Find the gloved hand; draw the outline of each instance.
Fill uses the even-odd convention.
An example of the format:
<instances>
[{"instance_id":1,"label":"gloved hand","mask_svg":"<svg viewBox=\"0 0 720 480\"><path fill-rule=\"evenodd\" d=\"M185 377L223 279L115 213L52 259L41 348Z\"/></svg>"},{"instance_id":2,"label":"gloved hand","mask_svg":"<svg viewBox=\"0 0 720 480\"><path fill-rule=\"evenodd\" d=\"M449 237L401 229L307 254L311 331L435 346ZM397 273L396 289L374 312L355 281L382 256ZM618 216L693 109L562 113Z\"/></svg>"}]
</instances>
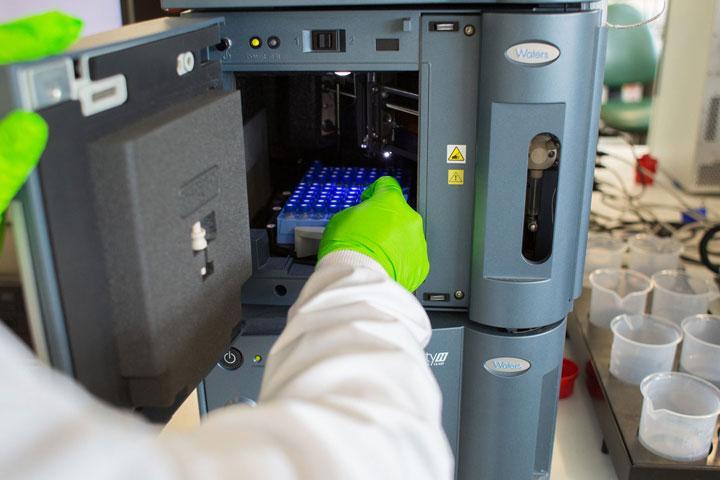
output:
<instances>
[{"instance_id":1,"label":"gloved hand","mask_svg":"<svg viewBox=\"0 0 720 480\"><path fill-rule=\"evenodd\" d=\"M0 120L0 214L4 211L37 163L46 145L48 136L48 126L42 117L35 113L15 110ZM82 27L82 21L58 12L50 12L0 25L0 64L12 63L22 61L35 60L62 52L78 38Z\"/></svg>"},{"instance_id":2,"label":"gloved hand","mask_svg":"<svg viewBox=\"0 0 720 480\"><path fill-rule=\"evenodd\" d=\"M367 255L379 263L392 278L411 292L417 289L427 277L429 270L426 241L423 232L423 224L420 215L411 208L405 200L399 183L393 177L381 177L368 187L362 194L362 203L333 215L327 226L320 244L318 258L320 259L334 251L350 250Z\"/></svg>"}]
</instances>

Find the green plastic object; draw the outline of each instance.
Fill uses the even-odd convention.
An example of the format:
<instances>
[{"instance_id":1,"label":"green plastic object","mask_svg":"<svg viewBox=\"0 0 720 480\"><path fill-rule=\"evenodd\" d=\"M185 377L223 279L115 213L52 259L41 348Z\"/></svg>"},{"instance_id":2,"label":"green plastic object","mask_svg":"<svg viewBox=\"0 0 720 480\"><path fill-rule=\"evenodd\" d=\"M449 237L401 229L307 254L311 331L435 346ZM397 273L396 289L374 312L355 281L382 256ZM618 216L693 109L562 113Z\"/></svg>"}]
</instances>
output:
<instances>
[{"instance_id":1,"label":"green plastic object","mask_svg":"<svg viewBox=\"0 0 720 480\"><path fill-rule=\"evenodd\" d=\"M362 193L362 203L338 213L332 217L325 230L319 249L318 258L320 259L334 251L350 250L367 255L379 263L394 280L411 292L415 291L422 283L430 271L422 219L405 201L400 185L394 178L386 176L378 179Z\"/></svg>"},{"instance_id":2,"label":"green plastic object","mask_svg":"<svg viewBox=\"0 0 720 480\"><path fill-rule=\"evenodd\" d=\"M620 89L624 84L637 83L646 85L654 81L657 65L657 51L648 25L643 25L635 28L625 29L609 29L604 84L611 89ZM646 98L639 102L623 102L619 100L611 99L602 107L601 118L607 126L622 131L634 133L646 133L650 124L651 100ZM608 7L608 22L617 25L628 25L642 22L644 19L641 13L630 5L622 4L615 4Z\"/></svg>"},{"instance_id":3,"label":"green plastic object","mask_svg":"<svg viewBox=\"0 0 720 480\"><path fill-rule=\"evenodd\" d=\"M45 148L48 137L48 127L44 119L34 112L14 111L0 121L0 212L5 210L36 164Z\"/></svg>"},{"instance_id":4,"label":"green plastic object","mask_svg":"<svg viewBox=\"0 0 720 480\"><path fill-rule=\"evenodd\" d=\"M604 84L611 88L618 88L627 83L639 83L646 84L654 81L657 64L657 51L648 24L636 28L626 29L610 29L608 35ZM615 4L608 7L608 22L617 25L626 25L642 22L644 18L639 11L629 5L623 4Z\"/></svg>"},{"instance_id":5,"label":"green plastic object","mask_svg":"<svg viewBox=\"0 0 720 480\"><path fill-rule=\"evenodd\" d=\"M627 103L619 101L610 101L602 106L601 116L606 125L619 130L632 133L640 133L648 131L651 112L651 107L652 103L650 99L646 98L639 102L631 102Z\"/></svg>"},{"instance_id":6,"label":"green plastic object","mask_svg":"<svg viewBox=\"0 0 720 480\"><path fill-rule=\"evenodd\" d=\"M0 25L0 64L6 64L40 59L48 56L55 55L67 49L79 36L84 24L81 20L59 12L50 12L17 20Z\"/></svg>"}]
</instances>

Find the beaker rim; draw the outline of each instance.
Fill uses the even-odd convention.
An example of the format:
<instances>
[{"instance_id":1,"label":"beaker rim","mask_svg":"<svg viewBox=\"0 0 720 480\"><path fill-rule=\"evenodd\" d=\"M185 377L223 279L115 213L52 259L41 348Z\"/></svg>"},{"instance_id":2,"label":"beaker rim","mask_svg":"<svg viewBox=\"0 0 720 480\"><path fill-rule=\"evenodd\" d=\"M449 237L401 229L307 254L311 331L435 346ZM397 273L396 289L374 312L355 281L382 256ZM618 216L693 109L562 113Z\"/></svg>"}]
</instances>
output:
<instances>
[{"instance_id":1,"label":"beaker rim","mask_svg":"<svg viewBox=\"0 0 720 480\"><path fill-rule=\"evenodd\" d=\"M611 320L610 325L611 330L615 336L616 335L628 343L645 348L666 348L670 346L677 345L683 340L683 330L675 324L657 316L642 313L640 314L622 314L618 315ZM629 318L634 317L641 317L645 319L648 319L662 325L668 327L676 333L677 337L671 341L660 344L652 344L640 342L632 339L623 334L616 331L616 328L625 317Z\"/></svg>"},{"instance_id":2,"label":"beaker rim","mask_svg":"<svg viewBox=\"0 0 720 480\"><path fill-rule=\"evenodd\" d=\"M697 314L684 318L681 323L681 327L684 335L691 338L698 343L717 349L720 349L720 343L713 343L706 340L700 338L696 335L686 329L686 325L689 325L691 321L698 320L708 322L712 322L716 323L720 326L720 317L715 315L707 314Z\"/></svg>"},{"instance_id":3,"label":"beaker rim","mask_svg":"<svg viewBox=\"0 0 720 480\"><path fill-rule=\"evenodd\" d=\"M645 253L666 255L679 253L682 251L683 245L679 240L673 237L660 237L653 235L642 233L633 236L628 241L629 247L637 249ZM658 244L667 245L672 245L672 248L667 251L664 249L659 250L656 248L649 248L648 245L643 245L641 242L645 241L648 240L656 245Z\"/></svg>"},{"instance_id":4,"label":"beaker rim","mask_svg":"<svg viewBox=\"0 0 720 480\"><path fill-rule=\"evenodd\" d=\"M714 417L720 414L720 389L708 381L694 375L681 372L657 372L649 375L644 378L640 384L640 390L643 397L649 401L653 411L658 412L666 412L675 416L690 419L705 419ZM711 413L700 415L691 415L678 412L665 408L655 408L652 399L647 391L650 384L656 381L666 380L680 377L685 378L700 384L708 389L714 394L716 402L715 410Z\"/></svg>"},{"instance_id":5,"label":"beaker rim","mask_svg":"<svg viewBox=\"0 0 720 480\"><path fill-rule=\"evenodd\" d=\"M607 233L600 233L592 234L592 233L588 236L587 247L588 250L595 249L603 249L615 253L622 253L626 251L628 247L626 242L622 239L614 237ZM606 244L592 245L593 242L604 241L608 242Z\"/></svg>"},{"instance_id":6,"label":"beaker rim","mask_svg":"<svg viewBox=\"0 0 720 480\"><path fill-rule=\"evenodd\" d=\"M597 288L605 292L610 293L622 299L632 296L641 295L645 295L649 293L653 286L651 278L644 274L635 270L623 268L603 268L601 269L597 269L590 273L588 279L591 285L591 288ZM614 290L599 284L595 283L595 279L601 274L614 273L626 274L644 281L648 284L641 289L627 294L628 295L621 296Z\"/></svg>"},{"instance_id":7,"label":"beaker rim","mask_svg":"<svg viewBox=\"0 0 720 480\"><path fill-rule=\"evenodd\" d=\"M683 270L671 269L667 269L654 273L651 277L651 281L654 288L674 293L678 295L695 296L705 296L712 293L712 289L707 279L697 276L689 274ZM704 291L700 292L680 292L659 283L657 279L666 278L671 278L681 278L702 284L704 287Z\"/></svg>"}]
</instances>

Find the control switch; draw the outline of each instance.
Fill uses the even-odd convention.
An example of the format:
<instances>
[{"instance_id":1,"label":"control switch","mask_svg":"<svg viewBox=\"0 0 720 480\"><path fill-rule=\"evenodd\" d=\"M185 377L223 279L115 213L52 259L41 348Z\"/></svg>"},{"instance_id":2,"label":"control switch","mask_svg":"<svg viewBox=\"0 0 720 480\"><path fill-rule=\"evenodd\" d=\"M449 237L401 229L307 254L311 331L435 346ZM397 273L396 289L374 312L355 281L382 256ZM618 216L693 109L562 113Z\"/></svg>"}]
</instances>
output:
<instances>
[{"instance_id":1,"label":"control switch","mask_svg":"<svg viewBox=\"0 0 720 480\"><path fill-rule=\"evenodd\" d=\"M311 39L312 51L317 52L345 52L345 30L313 30L311 33Z\"/></svg>"}]
</instances>

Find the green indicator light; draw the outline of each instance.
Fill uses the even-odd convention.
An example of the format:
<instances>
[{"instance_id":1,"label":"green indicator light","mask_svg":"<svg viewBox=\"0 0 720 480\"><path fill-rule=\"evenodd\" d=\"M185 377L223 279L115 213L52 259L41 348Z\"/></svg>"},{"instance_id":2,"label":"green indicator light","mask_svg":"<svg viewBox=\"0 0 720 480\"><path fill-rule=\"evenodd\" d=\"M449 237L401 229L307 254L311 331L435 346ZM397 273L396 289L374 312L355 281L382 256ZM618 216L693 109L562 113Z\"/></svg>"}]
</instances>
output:
<instances>
[{"instance_id":1,"label":"green indicator light","mask_svg":"<svg viewBox=\"0 0 720 480\"><path fill-rule=\"evenodd\" d=\"M253 359L254 363L260 363L263 359L262 355L256 354Z\"/></svg>"}]
</instances>

